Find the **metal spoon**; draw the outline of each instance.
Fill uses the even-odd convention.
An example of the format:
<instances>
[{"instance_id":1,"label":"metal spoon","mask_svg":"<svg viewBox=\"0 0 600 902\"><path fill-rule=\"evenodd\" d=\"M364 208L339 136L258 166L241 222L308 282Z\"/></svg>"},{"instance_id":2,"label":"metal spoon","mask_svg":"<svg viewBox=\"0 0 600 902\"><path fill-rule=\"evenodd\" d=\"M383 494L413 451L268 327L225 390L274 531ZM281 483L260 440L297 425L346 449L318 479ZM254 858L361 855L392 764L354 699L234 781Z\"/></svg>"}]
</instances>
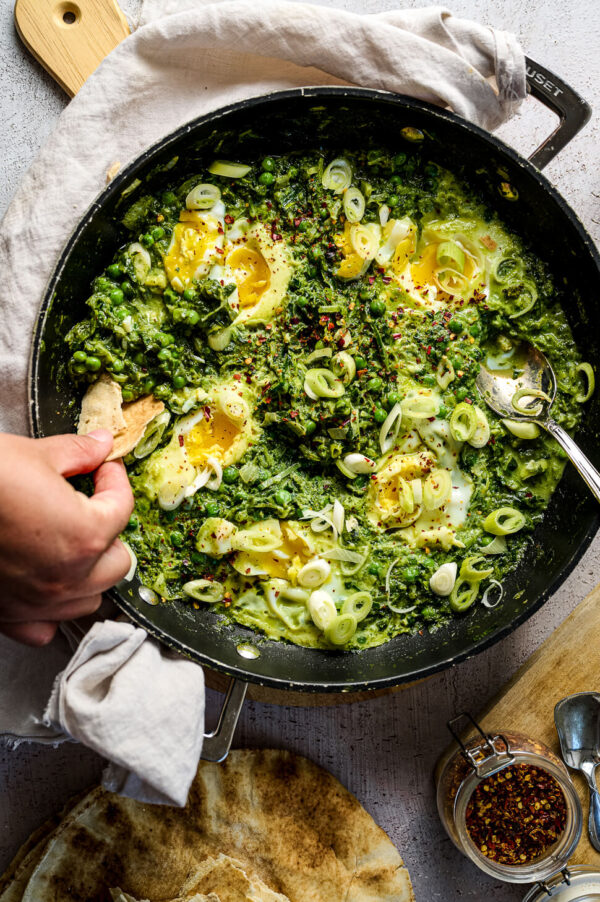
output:
<instances>
[{"instance_id":1,"label":"metal spoon","mask_svg":"<svg viewBox=\"0 0 600 902\"><path fill-rule=\"evenodd\" d=\"M544 428L555 438L585 481L597 500L600 501L600 474L565 430L550 417L550 410L556 394L556 378L550 363L542 352L526 342L514 343L507 363L508 369L492 370L482 364L476 380L477 387L487 404L500 416L516 421L534 423ZM522 396L518 405L532 413L520 413L513 407L513 399L516 393L527 388L544 393L548 398Z\"/></svg>"},{"instance_id":2,"label":"metal spoon","mask_svg":"<svg viewBox=\"0 0 600 902\"><path fill-rule=\"evenodd\" d=\"M555 723L560 742L563 759L570 768L581 771L586 777L590 790L590 806L588 828L591 843L596 850L600 851L600 796L596 785L595 770L600 761L600 694L593 692L583 692L566 697L555 706L554 713Z\"/></svg>"}]
</instances>

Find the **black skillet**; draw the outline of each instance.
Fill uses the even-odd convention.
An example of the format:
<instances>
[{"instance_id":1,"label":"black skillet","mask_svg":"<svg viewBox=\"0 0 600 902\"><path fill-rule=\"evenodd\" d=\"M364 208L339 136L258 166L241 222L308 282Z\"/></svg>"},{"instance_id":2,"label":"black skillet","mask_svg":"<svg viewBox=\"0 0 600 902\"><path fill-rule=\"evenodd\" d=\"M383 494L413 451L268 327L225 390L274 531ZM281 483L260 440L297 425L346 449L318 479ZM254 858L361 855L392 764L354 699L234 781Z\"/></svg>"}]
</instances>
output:
<instances>
[{"instance_id":1,"label":"black skillet","mask_svg":"<svg viewBox=\"0 0 600 902\"><path fill-rule=\"evenodd\" d=\"M529 60L528 81L531 93L561 116L560 125L528 161L492 135L450 113L403 96L357 88L325 87L291 90L237 103L191 122L150 148L118 175L93 204L65 247L47 288L36 327L32 351L30 400L33 432L37 436L73 431L76 417L75 392L70 384L57 384L57 365L64 351L62 338L73 323L83 317L91 279L107 264L124 238L120 218L125 206L140 193L159 189L171 175L160 170L178 154L177 180L196 171L211 133L227 131L241 137L220 149L220 156L238 159L320 144L337 148L360 146L361 136L370 133L390 148L405 147L399 130L409 125L425 131L429 157L456 171L461 171L517 233L525 237L553 272L557 284L566 286L566 313L583 356L597 369L600 365L600 259L592 241L569 206L539 171L587 121L591 110L583 100L555 76ZM506 580L503 604L491 612L480 606L432 632L398 637L381 647L360 652L326 652L265 640L243 627L223 625L209 609L196 610L180 602L151 607L140 600L137 582L118 586L109 593L123 611L161 641L201 663L234 677L220 732L205 744L204 755L217 760L226 754L248 681L276 688L318 692L353 691L385 687L421 678L477 653L508 634L535 612L566 578L592 540L598 526L598 507L578 475L569 466L525 557ZM600 398L586 407L586 418L576 440L597 467L600 463L597 439L600 425ZM243 642L252 644L261 652L257 658L243 657L238 649ZM508 201L499 188L508 181L519 200ZM122 194L138 178L142 183L123 200ZM260 138L243 138L249 128Z\"/></svg>"}]
</instances>

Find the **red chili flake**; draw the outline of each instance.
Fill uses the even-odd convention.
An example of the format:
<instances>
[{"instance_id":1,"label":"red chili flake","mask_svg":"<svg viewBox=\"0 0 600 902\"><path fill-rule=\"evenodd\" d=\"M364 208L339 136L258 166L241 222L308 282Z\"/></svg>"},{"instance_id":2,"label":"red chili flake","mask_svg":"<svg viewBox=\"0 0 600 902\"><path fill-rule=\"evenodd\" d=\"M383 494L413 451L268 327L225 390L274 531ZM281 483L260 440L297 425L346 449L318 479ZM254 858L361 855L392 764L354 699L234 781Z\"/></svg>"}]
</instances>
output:
<instances>
[{"instance_id":1,"label":"red chili flake","mask_svg":"<svg viewBox=\"0 0 600 902\"><path fill-rule=\"evenodd\" d=\"M391 278L389 277L383 277L382 279L383 283L387 285L388 284L391 282Z\"/></svg>"},{"instance_id":2,"label":"red chili flake","mask_svg":"<svg viewBox=\"0 0 600 902\"><path fill-rule=\"evenodd\" d=\"M226 216L224 218L226 223L229 225L233 224L234 220L234 217L230 214L226 214Z\"/></svg>"},{"instance_id":3,"label":"red chili flake","mask_svg":"<svg viewBox=\"0 0 600 902\"><path fill-rule=\"evenodd\" d=\"M220 248L216 247L215 248L216 252L220 254L224 254L224 250Z\"/></svg>"},{"instance_id":4,"label":"red chili flake","mask_svg":"<svg viewBox=\"0 0 600 902\"><path fill-rule=\"evenodd\" d=\"M179 435L178 440L179 440L179 444L182 448L184 445L184 437L183 435Z\"/></svg>"},{"instance_id":5,"label":"red chili flake","mask_svg":"<svg viewBox=\"0 0 600 902\"><path fill-rule=\"evenodd\" d=\"M237 373L236 372L233 376L234 380L239 381L241 381L241 374Z\"/></svg>"},{"instance_id":6,"label":"red chili flake","mask_svg":"<svg viewBox=\"0 0 600 902\"><path fill-rule=\"evenodd\" d=\"M272 233L272 239L275 241L280 241L282 240L282 236L280 234L276 233Z\"/></svg>"},{"instance_id":7,"label":"red chili flake","mask_svg":"<svg viewBox=\"0 0 600 902\"><path fill-rule=\"evenodd\" d=\"M560 785L551 774L537 766L525 764L511 765L484 779L478 784L468 803L465 817L467 830L472 840L483 855L501 864L514 865L525 865L539 858L556 843L564 831L567 817L566 801Z\"/></svg>"},{"instance_id":8,"label":"red chili flake","mask_svg":"<svg viewBox=\"0 0 600 902\"><path fill-rule=\"evenodd\" d=\"M431 346L428 346L426 350L426 354L429 356L431 354L432 348Z\"/></svg>"}]
</instances>

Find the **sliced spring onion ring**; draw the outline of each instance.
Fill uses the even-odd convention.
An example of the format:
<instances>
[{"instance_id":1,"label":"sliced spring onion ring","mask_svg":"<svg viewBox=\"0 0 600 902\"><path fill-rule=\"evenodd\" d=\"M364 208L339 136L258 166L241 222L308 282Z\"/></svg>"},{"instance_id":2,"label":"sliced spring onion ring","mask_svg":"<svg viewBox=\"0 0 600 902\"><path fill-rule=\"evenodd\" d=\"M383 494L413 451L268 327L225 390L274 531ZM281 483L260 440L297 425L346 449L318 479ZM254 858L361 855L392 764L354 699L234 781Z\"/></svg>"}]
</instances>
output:
<instances>
[{"instance_id":1,"label":"sliced spring onion ring","mask_svg":"<svg viewBox=\"0 0 600 902\"><path fill-rule=\"evenodd\" d=\"M346 218L350 223L357 223L362 219L365 209L365 198L361 191L355 187L349 187L344 193L343 207Z\"/></svg>"},{"instance_id":2,"label":"sliced spring onion ring","mask_svg":"<svg viewBox=\"0 0 600 902\"><path fill-rule=\"evenodd\" d=\"M487 515L482 524L483 528L488 532L497 536L504 536L518 532L526 524L526 519L523 513L514 508L508 507L501 507Z\"/></svg>"},{"instance_id":3,"label":"sliced spring onion ring","mask_svg":"<svg viewBox=\"0 0 600 902\"><path fill-rule=\"evenodd\" d=\"M221 197L220 189L215 185L207 183L197 185L187 194L185 203L188 210L210 210Z\"/></svg>"},{"instance_id":4,"label":"sliced spring onion ring","mask_svg":"<svg viewBox=\"0 0 600 902\"><path fill-rule=\"evenodd\" d=\"M122 543L129 555L130 559L130 566L122 581L126 582L130 582L133 578L135 574L137 567L137 558L133 550L129 544L121 539Z\"/></svg>"},{"instance_id":5,"label":"sliced spring onion ring","mask_svg":"<svg viewBox=\"0 0 600 902\"><path fill-rule=\"evenodd\" d=\"M525 280L521 283L520 292L518 299L519 305L518 309L512 311L507 314L510 319L514 319L522 316L529 312L534 307L538 297L537 289L533 282Z\"/></svg>"},{"instance_id":6,"label":"sliced spring onion ring","mask_svg":"<svg viewBox=\"0 0 600 902\"><path fill-rule=\"evenodd\" d=\"M457 575L457 566L456 562L449 562L440 566L432 575L429 582L431 590L439 596L446 597L450 595L456 581Z\"/></svg>"},{"instance_id":7,"label":"sliced spring onion ring","mask_svg":"<svg viewBox=\"0 0 600 902\"><path fill-rule=\"evenodd\" d=\"M445 268L450 268L464 274L465 264L465 251L454 241L450 240L442 242L438 247L436 255L438 263Z\"/></svg>"},{"instance_id":8,"label":"sliced spring onion ring","mask_svg":"<svg viewBox=\"0 0 600 902\"><path fill-rule=\"evenodd\" d=\"M444 354L438 364L436 371L436 380L439 386L444 391L455 378L455 371L453 365L449 359Z\"/></svg>"},{"instance_id":9,"label":"sliced spring onion ring","mask_svg":"<svg viewBox=\"0 0 600 902\"><path fill-rule=\"evenodd\" d=\"M364 591L351 594L344 600L341 611L342 614L352 614L358 623L365 619L372 607L373 601L371 593Z\"/></svg>"},{"instance_id":10,"label":"sliced spring onion ring","mask_svg":"<svg viewBox=\"0 0 600 902\"><path fill-rule=\"evenodd\" d=\"M413 495L414 501L417 506L423 504L423 484L420 478L415 478L410 481L410 485Z\"/></svg>"},{"instance_id":11,"label":"sliced spring onion ring","mask_svg":"<svg viewBox=\"0 0 600 902\"><path fill-rule=\"evenodd\" d=\"M139 243L135 242L130 245L127 250L127 254L131 261L136 279L139 283L144 284L149 272L151 268L151 258L148 250Z\"/></svg>"},{"instance_id":12,"label":"sliced spring onion ring","mask_svg":"<svg viewBox=\"0 0 600 902\"><path fill-rule=\"evenodd\" d=\"M250 170L252 166L235 162L220 160L216 160L208 167L208 171L212 174L233 179L244 177Z\"/></svg>"},{"instance_id":13,"label":"sliced spring onion ring","mask_svg":"<svg viewBox=\"0 0 600 902\"><path fill-rule=\"evenodd\" d=\"M339 458L335 462L337 467L344 476L348 479L352 480L356 478L357 474L350 471Z\"/></svg>"},{"instance_id":14,"label":"sliced spring onion ring","mask_svg":"<svg viewBox=\"0 0 600 902\"><path fill-rule=\"evenodd\" d=\"M505 553L507 549L507 544L505 536L496 536L489 544L481 548L481 555L496 555Z\"/></svg>"},{"instance_id":15,"label":"sliced spring onion ring","mask_svg":"<svg viewBox=\"0 0 600 902\"><path fill-rule=\"evenodd\" d=\"M375 461L360 453L352 453L345 456L343 462L344 466L354 475L372 474L376 471L377 465Z\"/></svg>"},{"instance_id":16,"label":"sliced spring onion ring","mask_svg":"<svg viewBox=\"0 0 600 902\"><path fill-rule=\"evenodd\" d=\"M402 403L396 402L390 411L381 428L379 436L379 443L382 454L385 454L393 448L397 440L402 419Z\"/></svg>"},{"instance_id":17,"label":"sliced spring onion ring","mask_svg":"<svg viewBox=\"0 0 600 902\"><path fill-rule=\"evenodd\" d=\"M220 582L203 579L198 579L187 582L183 586L183 591L194 600L211 604L220 601L224 596L224 587Z\"/></svg>"},{"instance_id":18,"label":"sliced spring onion ring","mask_svg":"<svg viewBox=\"0 0 600 902\"><path fill-rule=\"evenodd\" d=\"M232 332L232 327L228 327L209 334L207 340L211 349L215 351L222 351L228 346L231 340Z\"/></svg>"},{"instance_id":19,"label":"sliced spring onion ring","mask_svg":"<svg viewBox=\"0 0 600 902\"><path fill-rule=\"evenodd\" d=\"M492 271L492 275L496 281L502 284L506 284L510 282L514 283L520 280L523 272L523 266L522 261L516 258L506 257L497 261Z\"/></svg>"},{"instance_id":20,"label":"sliced spring onion ring","mask_svg":"<svg viewBox=\"0 0 600 902\"><path fill-rule=\"evenodd\" d=\"M342 381L335 376L330 370L323 368L315 368L307 371L304 382L304 392L313 400L318 400L321 398L339 398L346 392Z\"/></svg>"},{"instance_id":21,"label":"sliced spring onion ring","mask_svg":"<svg viewBox=\"0 0 600 902\"><path fill-rule=\"evenodd\" d=\"M363 225L360 223L354 223L350 229L350 239L354 252L365 261L370 261L376 257L379 246L380 228L374 224Z\"/></svg>"},{"instance_id":22,"label":"sliced spring onion ring","mask_svg":"<svg viewBox=\"0 0 600 902\"><path fill-rule=\"evenodd\" d=\"M164 410L152 420L147 426L142 437L133 450L133 454L136 459L141 459L147 456L155 450L160 442L171 417L169 410Z\"/></svg>"},{"instance_id":23,"label":"sliced spring onion ring","mask_svg":"<svg viewBox=\"0 0 600 902\"><path fill-rule=\"evenodd\" d=\"M575 400L581 404L587 402L593 395L595 387L595 378L594 371L591 365L588 362L577 365L576 372L583 374L586 380L587 390L576 393Z\"/></svg>"},{"instance_id":24,"label":"sliced spring onion ring","mask_svg":"<svg viewBox=\"0 0 600 902\"><path fill-rule=\"evenodd\" d=\"M485 567L482 569L477 569L477 565L486 563L485 559L481 554L466 557L461 564L460 573L460 578L465 581L475 583L482 581L493 573L493 567Z\"/></svg>"},{"instance_id":25,"label":"sliced spring onion ring","mask_svg":"<svg viewBox=\"0 0 600 902\"><path fill-rule=\"evenodd\" d=\"M402 411L405 416L410 419L428 419L436 416L439 408L439 399L431 392L421 388L421 390L409 391L402 402Z\"/></svg>"},{"instance_id":26,"label":"sliced spring onion ring","mask_svg":"<svg viewBox=\"0 0 600 902\"><path fill-rule=\"evenodd\" d=\"M506 429L520 439L529 440L537 438L540 434L540 429L535 423L531 423L515 420L503 419L502 422Z\"/></svg>"},{"instance_id":27,"label":"sliced spring onion ring","mask_svg":"<svg viewBox=\"0 0 600 902\"><path fill-rule=\"evenodd\" d=\"M222 482L223 471L220 462L213 456L207 458L207 467L212 471L213 475L207 480L206 485L207 488L212 491L218 491Z\"/></svg>"},{"instance_id":28,"label":"sliced spring onion ring","mask_svg":"<svg viewBox=\"0 0 600 902\"><path fill-rule=\"evenodd\" d=\"M349 162L343 158L335 158L326 168L322 177L322 183L323 187L337 194L341 194L345 189L349 188L352 178L352 169Z\"/></svg>"},{"instance_id":29,"label":"sliced spring onion ring","mask_svg":"<svg viewBox=\"0 0 600 902\"><path fill-rule=\"evenodd\" d=\"M318 629L325 631L333 624L337 617L337 610L332 598L325 590L318 590L312 592L308 601L308 610L313 622Z\"/></svg>"},{"instance_id":30,"label":"sliced spring onion ring","mask_svg":"<svg viewBox=\"0 0 600 902\"><path fill-rule=\"evenodd\" d=\"M478 448L484 447L490 439L490 427L485 413L482 409L475 405L473 407L476 417L476 427L473 435L469 440L469 442L473 447Z\"/></svg>"},{"instance_id":31,"label":"sliced spring onion ring","mask_svg":"<svg viewBox=\"0 0 600 902\"><path fill-rule=\"evenodd\" d=\"M380 207L378 213L380 223L382 227L388 222L390 214L390 207L385 204Z\"/></svg>"},{"instance_id":32,"label":"sliced spring onion ring","mask_svg":"<svg viewBox=\"0 0 600 902\"><path fill-rule=\"evenodd\" d=\"M435 510L441 507L448 502L451 496L452 488L452 481L450 471L443 469L434 469L426 478L423 483L423 505L426 510Z\"/></svg>"},{"instance_id":33,"label":"sliced spring onion ring","mask_svg":"<svg viewBox=\"0 0 600 902\"><path fill-rule=\"evenodd\" d=\"M400 608L395 606L388 602L387 607L393 612L400 615L406 614L411 612L417 608L416 604L410 607Z\"/></svg>"},{"instance_id":34,"label":"sliced spring onion ring","mask_svg":"<svg viewBox=\"0 0 600 902\"><path fill-rule=\"evenodd\" d=\"M526 406L520 404L521 398L528 398L533 399L538 398L551 403L552 399L544 392L540 389L530 388L521 388L515 392L511 399L512 407L520 414L532 416L539 416L544 408L542 403L532 405L530 404Z\"/></svg>"},{"instance_id":35,"label":"sliced spring onion ring","mask_svg":"<svg viewBox=\"0 0 600 902\"><path fill-rule=\"evenodd\" d=\"M313 351L306 359L306 363L309 364L319 359L331 358L333 353L331 346L327 348L319 348Z\"/></svg>"},{"instance_id":36,"label":"sliced spring onion ring","mask_svg":"<svg viewBox=\"0 0 600 902\"><path fill-rule=\"evenodd\" d=\"M390 594L390 584L392 572L395 567L399 562L401 558L395 558L389 566L385 578L385 589L389 606Z\"/></svg>"},{"instance_id":37,"label":"sliced spring onion ring","mask_svg":"<svg viewBox=\"0 0 600 902\"><path fill-rule=\"evenodd\" d=\"M272 552L282 544L281 531L279 525L279 521L270 520L255 524L243 530L237 530L231 541L231 545L234 550L252 553L267 553Z\"/></svg>"},{"instance_id":38,"label":"sliced spring onion ring","mask_svg":"<svg viewBox=\"0 0 600 902\"><path fill-rule=\"evenodd\" d=\"M255 462L248 462L241 467L239 473L243 482L247 484L255 482L258 478L260 473L260 468Z\"/></svg>"},{"instance_id":39,"label":"sliced spring onion ring","mask_svg":"<svg viewBox=\"0 0 600 902\"><path fill-rule=\"evenodd\" d=\"M491 579L488 586L484 592L481 602L486 608L494 608L499 604L502 599L504 592L503 586L496 579ZM499 591L496 601L491 602L488 597L490 592L495 590L498 589Z\"/></svg>"},{"instance_id":40,"label":"sliced spring onion ring","mask_svg":"<svg viewBox=\"0 0 600 902\"><path fill-rule=\"evenodd\" d=\"M450 606L452 610L458 613L463 612L473 605L479 593L479 581L475 585L459 577L455 583L450 596Z\"/></svg>"},{"instance_id":41,"label":"sliced spring onion ring","mask_svg":"<svg viewBox=\"0 0 600 902\"><path fill-rule=\"evenodd\" d=\"M335 619L325 630L325 636L330 643L337 646L345 646L355 633L357 628L357 619L352 613L340 613Z\"/></svg>"},{"instance_id":42,"label":"sliced spring onion ring","mask_svg":"<svg viewBox=\"0 0 600 902\"><path fill-rule=\"evenodd\" d=\"M356 364L353 356L344 350L335 355L332 362L332 369L335 375L342 379L343 384L348 384L354 379L356 372Z\"/></svg>"},{"instance_id":43,"label":"sliced spring onion ring","mask_svg":"<svg viewBox=\"0 0 600 902\"><path fill-rule=\"evenodd\" d=\"M342 504L337 499L333 501L332 517L332 521L334 528L339 535L344 531L345 510Z\"/></svg>"},{"instance_id":44,"label":"sliced spring onion ring","mask_svg":"<svg viewBox=\"0 0 600 902\"><path fill-rule=\"evenodd\" d=\"M478 418L473 405L464 402L460 402L454 409L450 418L449 424L452 437L459 442L469 442L474 436L478 426Z\"/></svg>"},{"instance_id":45,"label":"sliced spring onion ring","mask_svg":"<svg viewBox=\"0 0 600 902\"><path fill-rule=\"evenodd\" d=\"M328 578L331 572L331 565L325 560L317 558L306 563L299 571L297 575L297 581L301 587L315 589L321 586Z\"/></svg>"}]
</instances>

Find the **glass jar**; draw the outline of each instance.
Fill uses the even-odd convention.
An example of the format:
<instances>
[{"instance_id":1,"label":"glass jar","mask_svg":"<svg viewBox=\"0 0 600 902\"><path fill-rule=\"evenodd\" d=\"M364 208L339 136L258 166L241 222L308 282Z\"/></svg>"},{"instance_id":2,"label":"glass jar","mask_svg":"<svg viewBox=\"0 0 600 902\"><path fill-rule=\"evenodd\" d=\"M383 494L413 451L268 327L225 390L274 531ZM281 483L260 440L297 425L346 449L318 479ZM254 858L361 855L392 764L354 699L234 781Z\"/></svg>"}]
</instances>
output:
<instances>
[{"instance_id":1,"label":"glass jar","mask_svg":"<svg viewBox=\"0 0 600 902\"><path fill-rule=\"evenodd\" d=\"M548 747L519 733L506 731L501 734L485 734L469 716L472 731L464 743L453 729L459 718L450 722L449 727L459 746L440 767L437 779L437 804L441 820L453 843L483 871L497 879L513 883L531 883L544 881L563 870L578 843L582 828L582 813L578 795L564 765ZM504 864L487 857L473 840L467 828L466 816L468 804L476 788L485 780L514 765L527 765L536 767L552 776L562 791L565 800L566 816L564 828L555 843L542 851L538 857L522 864Z\"/></svg>"},{"instance_id":2,"label":"glass jar","mask_svg":"<svg viewBox=\"0 0 600 902\"><path fill-rule=\"evenodd\" d=\"M600 902L600 871L596 867L580 865L568 868L558 875L542 884L538 884L529 891L522 902L546 902L550 897L553 902Z\"/></svg>"}]
</instances>

